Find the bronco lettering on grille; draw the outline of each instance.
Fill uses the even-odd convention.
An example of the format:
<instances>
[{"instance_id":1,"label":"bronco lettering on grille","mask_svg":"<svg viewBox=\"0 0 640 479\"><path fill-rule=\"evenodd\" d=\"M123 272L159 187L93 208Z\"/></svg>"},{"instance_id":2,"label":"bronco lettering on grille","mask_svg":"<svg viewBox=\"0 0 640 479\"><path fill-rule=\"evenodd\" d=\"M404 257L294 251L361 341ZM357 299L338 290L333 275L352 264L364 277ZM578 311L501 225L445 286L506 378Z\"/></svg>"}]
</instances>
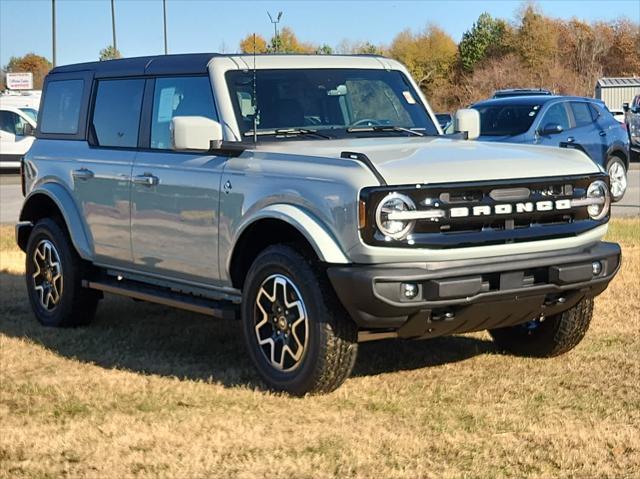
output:
<instances>
[{"instance_id":1,"label":"bronco lettering on grille","mask_svg":"<svg viewBox=\"0 0 640 479\"><path fill-rule=\"evenodd\" d=\"M504 203L492 205L483 205L470 207L454 207L449 210L449 217L456 218L474 216L507 215L513 214L515 209L516 214L530 213L534 211L542 211L565 210L571 209L571 199L562 199L554 201L548 200L533 202Z\"/></svg>"}]
</instances>

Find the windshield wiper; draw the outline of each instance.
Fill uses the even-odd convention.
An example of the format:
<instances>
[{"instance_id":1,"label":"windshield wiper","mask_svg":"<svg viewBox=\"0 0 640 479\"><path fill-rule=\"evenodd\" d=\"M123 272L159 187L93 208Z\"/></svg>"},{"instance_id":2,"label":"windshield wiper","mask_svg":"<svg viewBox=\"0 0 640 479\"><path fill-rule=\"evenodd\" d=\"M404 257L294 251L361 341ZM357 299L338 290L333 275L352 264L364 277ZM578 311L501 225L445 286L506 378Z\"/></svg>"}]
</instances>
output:
<instances>
[{"instance_id":1,"label":"windshield wiper","mask_svg":"<svg viewBox=\"0 0 640 479\"><path fill-rule=\"evenodd\" d=\"M347 133L372 132L396 132L407 133L412 134L418 136L424 136L424 133L421 133L418 129L410 128L412 129L391 125L369 125L371 126L353 127L348 127L346 130Z\"/></svg>"},{"instance_id":2,"label":"windshield wiper","mask_svg":"<svg viewBox=\"0 0 640 479\"><path fill-rule=\"evenodd\" d=\"M284 128L282 129L263 130L259 130L255 133L259 136L276 135L286 136L288 135L295 136L310 135L327 139L333 138L318 131L314 129L298 128ZM248 131L244 133L244 136L253 136L253 131Z\"/></svg>"}]
</instances>

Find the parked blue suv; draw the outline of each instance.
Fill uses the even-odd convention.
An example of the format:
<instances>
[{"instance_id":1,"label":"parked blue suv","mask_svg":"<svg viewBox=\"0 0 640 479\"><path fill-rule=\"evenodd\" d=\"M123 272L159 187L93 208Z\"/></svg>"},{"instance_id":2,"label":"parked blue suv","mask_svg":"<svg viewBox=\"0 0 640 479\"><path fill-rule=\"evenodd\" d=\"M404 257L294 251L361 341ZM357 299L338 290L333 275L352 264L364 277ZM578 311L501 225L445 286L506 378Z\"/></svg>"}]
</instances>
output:
<instances>
[{"instance_id":1,"label":"parked blue suv","mask_svg":"<svg viewBox=\"0 0 640 479\"><path fill-rule=\"evenodd\" d=\"M493 141L536 144L580 149L606 170L611 179L611 194L614 201L622 199L627 187L627 173L629 165L629 138L623 125L616 121L603 103L589 98L546 95L497 98L476 103L471 107L479 111L481 119L481 141Z\"/></svg>"}]
</instances>

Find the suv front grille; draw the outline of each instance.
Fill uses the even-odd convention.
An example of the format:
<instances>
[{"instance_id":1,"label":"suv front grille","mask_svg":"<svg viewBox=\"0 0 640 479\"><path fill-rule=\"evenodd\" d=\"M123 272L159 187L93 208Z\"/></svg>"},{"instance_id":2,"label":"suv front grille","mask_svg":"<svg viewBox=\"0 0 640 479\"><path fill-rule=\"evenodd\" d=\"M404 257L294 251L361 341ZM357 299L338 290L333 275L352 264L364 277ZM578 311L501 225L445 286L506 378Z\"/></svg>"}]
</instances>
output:
<instances>
[{"instance_id":1,"label":"suv front grille","mask_svg":"<svg viewBox=\"0 0 640 479\"><path fill-rule=\"evenodd\" d=\"M575 236L607 221L607 217L600 221L594 221L589 217L586 206L569 206L571 200L585 198L588 185L596 179L609 180L604 174L588 176L451 184L419 185L363 189L360 199L366 203L367 220L360 234L366 243L378 246L446 248L508 243ZM442 217L416 220L412 233L406 238L397 241L386 237L377 229L375 218L376 205L390 193L400 193L409 197L415 202L417 212L437 209L444 212Z\"/></svg>"}]
</instances>

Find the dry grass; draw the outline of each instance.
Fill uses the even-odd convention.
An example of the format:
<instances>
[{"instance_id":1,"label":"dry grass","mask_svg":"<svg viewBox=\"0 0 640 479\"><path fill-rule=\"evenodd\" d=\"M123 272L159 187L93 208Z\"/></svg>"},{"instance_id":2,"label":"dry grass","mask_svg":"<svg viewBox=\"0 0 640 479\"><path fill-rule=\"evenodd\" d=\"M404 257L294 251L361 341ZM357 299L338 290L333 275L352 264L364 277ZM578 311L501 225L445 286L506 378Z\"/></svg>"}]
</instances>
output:
<instances>
[{"instance_id":1,"label":"dry grass","mask_svg":"<svg viewBox=\"0 0 640 479\"><path fill-rule=\"evenodd\" d=\"M26 303L23 282L22 254L13 247L10 228L0 229L0 358L1 362L0 429L0 477L132 477L137 476L202 477L544 477L623 478L640 476L640 225L637 219L613 222L611 237L624 243L624 266L611 287L597 301L596 316L585 341L565 357L548 360L521 359L498 354L485 334L412 342L389 341L362 345L354 376L339 390L327 396L296 399L263 391L244 353L237 325L110 296L104 301L92 326L73 330L46 329L37 324Z\"/></svg>"}]
</instances>

